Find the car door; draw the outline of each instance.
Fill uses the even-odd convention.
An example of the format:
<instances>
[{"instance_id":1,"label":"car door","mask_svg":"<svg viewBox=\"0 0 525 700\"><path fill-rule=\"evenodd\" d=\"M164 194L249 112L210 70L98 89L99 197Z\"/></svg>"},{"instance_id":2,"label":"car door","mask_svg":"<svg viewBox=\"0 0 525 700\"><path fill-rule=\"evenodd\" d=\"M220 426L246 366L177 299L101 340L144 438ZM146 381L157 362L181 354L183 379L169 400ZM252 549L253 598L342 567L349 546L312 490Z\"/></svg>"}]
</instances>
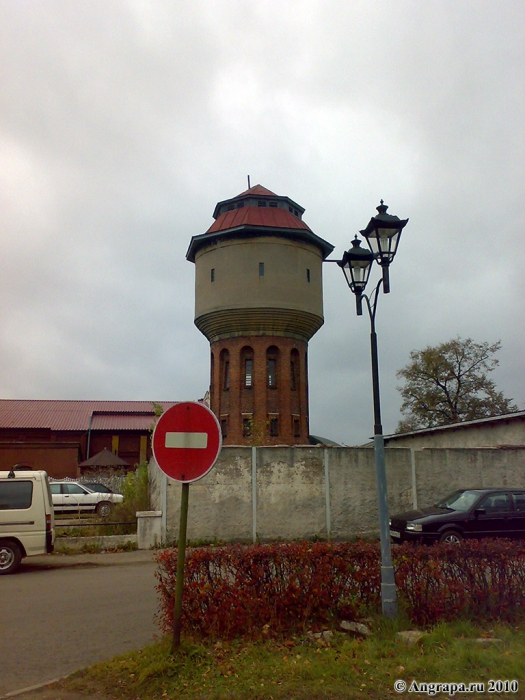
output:
<instances>
[{"instance_id":1,"label":"car door","mask_svg":"<svg viewBox=\"0 0 525 700\"><path fill-rule=\"evenodd\" d=\"M481 511L476 513L476 522L474 528L477 537L512 537L511 531L512 523L511 518L513 509L511 495L504 492L498 492L489 494L483 498L476 507L476 511Z\"/></svg>"},{"instance_id":2,"label":"car door","mask_svg":"<svg viewBox=\"0 0 525 700\"><path fill-rule=\"evenodd\" d=\"M89 493L77 483L62 483L63 497L63 506L64 510L75 511L88 509L93 507L92 503L86 502L86 497Z\"/></svg>"},{"instance_id":3,"label":"car door","mask_svg":"<svg viewBox=\"0 0 525 700\"><path fill-rule=\"evenodd\" d=\"M511 515L511 519L513 535L514 537L525 538L525 491L514 491L511 495L513 503L514 509Z\"/></svg>"},{"instance_id":4,"label":"car door","mask_svg":"<svg viewBox=\"0 0 525 700\"><path fill-rule=\"evenodd\" d=\"M52 504L54 509L58 511L62 510L64 507L64 495L62 491L62 484L58 483L50 483L50 489L52 497Z\"/></svg>"}]
</instances>

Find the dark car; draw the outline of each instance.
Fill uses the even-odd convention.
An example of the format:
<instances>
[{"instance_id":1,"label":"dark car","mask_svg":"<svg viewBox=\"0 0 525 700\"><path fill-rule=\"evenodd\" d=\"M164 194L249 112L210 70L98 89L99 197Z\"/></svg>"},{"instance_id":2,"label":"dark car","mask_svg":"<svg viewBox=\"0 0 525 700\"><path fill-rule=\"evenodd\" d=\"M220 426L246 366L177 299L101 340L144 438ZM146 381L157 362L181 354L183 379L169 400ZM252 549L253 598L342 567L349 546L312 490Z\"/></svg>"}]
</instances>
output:
<instances>
[{"instance_id":1,"label":"dark car","mask_svg":"<svg viewBox=\"0 0 525 700\"><path fill-rule=\"evenodd\" d=\"M525 538L525 488L493 488L489 489L463 489L455 491L435 505L423 509L409 511L390 517L390 535L394 543L409 541L429 544L434 542L457 543L464 538L498 537L517 538Z\"/></svg>"}]
</instances>

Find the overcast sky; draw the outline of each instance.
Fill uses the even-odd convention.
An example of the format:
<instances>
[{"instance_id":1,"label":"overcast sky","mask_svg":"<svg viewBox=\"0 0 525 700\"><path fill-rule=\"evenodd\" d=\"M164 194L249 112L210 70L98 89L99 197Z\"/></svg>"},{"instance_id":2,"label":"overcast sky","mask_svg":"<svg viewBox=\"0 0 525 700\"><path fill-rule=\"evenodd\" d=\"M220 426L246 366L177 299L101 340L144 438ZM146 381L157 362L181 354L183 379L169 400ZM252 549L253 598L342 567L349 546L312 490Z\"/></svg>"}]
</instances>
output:
<instances>
[{"instance_id":1,"label":"overcast sky","mask_svg":"<svg viewBox=\"0 0 525 700\"><path fill-rule=\"evenodd\" d=\"M202 398L209 385L209 345L193 324L194 266L184 258L191 237L209 229L215 204L247 189L247 177L306 208L304 219L314 232L336 246L332 258L341 257L356 232L365 226L382 197L392 213L409 220L391 271L391 295L380 297L377 318L384 433L393 432L401 415L396 371L408 362L410 351L459 337L502 343L499 367L492 375L498 387L525 409L524 353L525 165L525 4L519 0L79 0L0 0L0 397L11 398L192 400ZM365 442L373 431L368 317L356 317L354 300L337 265L324 265L324 325L310 343L310 431L350 445Z\"/></svg>"}]
</instances>

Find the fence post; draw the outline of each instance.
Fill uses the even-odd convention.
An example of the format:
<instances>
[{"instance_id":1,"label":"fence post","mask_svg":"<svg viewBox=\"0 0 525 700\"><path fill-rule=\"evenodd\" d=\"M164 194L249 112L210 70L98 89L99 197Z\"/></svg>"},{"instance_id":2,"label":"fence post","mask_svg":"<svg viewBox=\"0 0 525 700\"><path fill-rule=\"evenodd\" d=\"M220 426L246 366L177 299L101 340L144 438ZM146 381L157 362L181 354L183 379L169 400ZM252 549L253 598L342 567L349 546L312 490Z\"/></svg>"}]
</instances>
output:
<instances>
[{"instance_id":1,"label":"fence post","mask_svg":"<svg viewBox=\"0 0 525 700\"><path fill-rule=\"evenodd\" d=\"M257 456L256 447L252 445L251 456L251 469L252 491L252 540L255 544L257 540L257 481L256 483L257 471L256 467L257 465Z\"/></svg>"},{"instance_id":2,"label":"fence post","mask_svg":"<svg viewBox=\"0 0 525 700\"><path fill-rule=\"evenodd\" d=\"M137 545L138 549L150 549L161 543L162 515L162 511L136 511L137 523Z\"/></svg>"},{"instance_id":3,"label":"fence post","mask_svg":"<svg viewBox=\"0 0 525 700\"><path fill-rule=\"evenodd\" d=\"M327 537L330 538L331 534L331 522L330 499L330 487L329 476L328 453L328 449L325 447L323 451L324 472L325 480L325 499L326 517L326 521Z\"/></svg>"},{"instance_id":4,"label":"fence post","mask_svg":"<svg viewBox=\"0 0 525 700\"><path fill-rule=\"evenodd\" d=\"M411 468L412 502L412 506L415 511L418 507L417 502L417 488L416 473L415 456L415 452L413 447L410 448L411 464Z\"/></svg>"}]
</instances>

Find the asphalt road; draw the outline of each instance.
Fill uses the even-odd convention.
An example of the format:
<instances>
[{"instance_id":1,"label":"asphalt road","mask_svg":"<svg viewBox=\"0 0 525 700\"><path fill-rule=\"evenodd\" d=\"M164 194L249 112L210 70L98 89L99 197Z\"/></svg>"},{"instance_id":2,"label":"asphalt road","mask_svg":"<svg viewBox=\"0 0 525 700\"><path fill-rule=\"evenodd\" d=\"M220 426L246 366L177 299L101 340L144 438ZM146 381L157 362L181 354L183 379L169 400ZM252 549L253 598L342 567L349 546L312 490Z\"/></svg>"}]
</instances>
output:
<instances>
[{"instance_id":1,"label":"asphalt road","mask_svg":"<svg viewBox=\"0 0 525 700\"><path fill-rule=\"evenodd\" d=\"M81 555L59 558L54 556L29 558L24 561L18 573L0 577L0 696L30 686L62 677L74 671L133 649L137 649L152 643L159 632L153 620L157 607L154 572L155 566L150 552L130 552L118 554Z\"/></svg>"}]
</instances>

